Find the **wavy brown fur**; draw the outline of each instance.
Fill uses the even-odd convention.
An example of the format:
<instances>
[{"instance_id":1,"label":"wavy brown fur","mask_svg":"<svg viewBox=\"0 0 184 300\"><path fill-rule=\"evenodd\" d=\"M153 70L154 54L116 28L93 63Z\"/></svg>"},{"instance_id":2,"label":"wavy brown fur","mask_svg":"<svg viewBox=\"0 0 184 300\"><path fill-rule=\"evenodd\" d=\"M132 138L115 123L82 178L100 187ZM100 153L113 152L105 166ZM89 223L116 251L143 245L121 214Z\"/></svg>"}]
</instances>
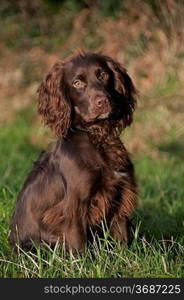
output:
<instances>
[{"instance_id":1,"label":"wavy brown fur","mask_svg":"<svg viewBox=\"0 0 184 300\"><path fill-rule=\"evenodd\" d=\"M58 139L47 152L42 153L27 178L18 198L11 222L11 229L10 240L14 249L18 244L25 248L30 248L32 242L39 244L43 241L54 245L57 241L64 242L69 249L83 250L87 242L89 227L94 230L100 226L102 220L106 220L113 238L121 242L127 242L129 238L128 219L131 215L136 204L137 192L133 166L128 153L119 137L122 130L132 123L135 106L135 90L132 81L124 68L118 63L109 57L97 54L86 54L82 52L74 55L62 62L56 63L43 81L38 91L39 95L38 110L44 121L54 132Z\"/></svg>"}]
</instances>

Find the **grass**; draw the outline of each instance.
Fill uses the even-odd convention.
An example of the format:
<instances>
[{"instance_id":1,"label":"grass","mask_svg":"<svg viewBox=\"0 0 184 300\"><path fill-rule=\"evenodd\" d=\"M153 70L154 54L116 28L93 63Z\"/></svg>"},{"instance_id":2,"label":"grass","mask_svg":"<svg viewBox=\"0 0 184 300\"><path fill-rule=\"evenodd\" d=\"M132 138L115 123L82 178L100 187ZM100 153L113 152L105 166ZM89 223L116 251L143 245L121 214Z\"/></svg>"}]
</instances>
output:
<instances>
[{"instance_id":1,"label":"grass","mask_svg":"<svg viewBox=\"0 0 184 300\"><path fill-rule=\"evenodd\" d=\"M0 155L1 159L0 174L1 179L0 188L0 277L22 277L26 278L39 277L143 277L184 277L184 262L183 264L184 251L183 242L184 222L183 218L184 212L183 200L184 196L183 185L184 165L182 165L180 156L176 156L171 154L155 159L148 155L136 155L135 160L136 171L140 188L140 196L139 203L134 215L133 222L136 228L132 245L123 249L117 244L113 250L106 238L102 241L97 241L81 255L75 256L72 253L68 254L62 248L57 245L54 250L48 248L44 249L37 248L37 253L25 252L20 249L18 255L13 254L8 243L9 221L16 198L16 196L22 184L27 172L31 167L32 163L37 157L40 149L33 146L31 142L31 128L32 116L29 112L23 111L14 122L8 124L0 132ZM162 145L161 151L174 151L172 145L170 147Z\"/></svg>"}]
</instances>

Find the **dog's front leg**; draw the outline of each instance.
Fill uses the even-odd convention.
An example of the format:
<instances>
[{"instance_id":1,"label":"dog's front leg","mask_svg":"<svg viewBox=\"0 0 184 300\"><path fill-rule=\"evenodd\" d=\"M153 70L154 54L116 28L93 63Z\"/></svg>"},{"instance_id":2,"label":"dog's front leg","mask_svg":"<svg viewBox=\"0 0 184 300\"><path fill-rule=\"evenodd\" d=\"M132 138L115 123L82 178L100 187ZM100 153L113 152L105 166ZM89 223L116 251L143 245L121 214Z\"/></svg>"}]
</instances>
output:
<instances>
[{"instance_id":1,"label":"dog's front leg","mask_svg":"<svg viewBox=\"0 0 184 300\"><path fill-rule=\"evenodd\" d=\"M55 237L55 240L59 240L59 242L64 244L68 250L74 249L80 251L84 250L86 241L86 213L84 210L84 205L80 208L80 201L79 201L73 197L69 199L64 199L58 203L53 207L47 210L44 214L42 221L43 227L48 234ZM75 204L78 203L78 205Z\"/></svg>"},{"instance_id":2,"label":"dog's front leg","mask_svg":"<svg viewBox=\"0 0 184 300\"><path fill-rule=\"evenodd\" d=\"M111 235L114 239L122 244L124 244L128 242L129 240L129 230L127 222L127 218L125 216L120 218L120 217L116 215L113 219L111 223L110 230Z\"/></svg>"},{"instance_id":3,"label":"dog's front leg","mask_svg":"<svg viewBox=\"0 0 184 300\"><path fill-rule=\"evenodd\" d=\"M84 251L87 239L87 229L86 220L82 215L79 219L78 212L77 212L73 214L72 218L67 218L64 224L63 225L62 231L63 241L66 245L66 246L69 250L73 250L80 251L78 252Z\"/></svg>"},{"instance_id":4,"label":"dog's front leg","mask_svg":"<svg viewBox=\"0 0 184 300\"><path fill-rule=\"evenodd\" d=\"M118 200L119 204L116 212L115 212L111 222L111 234L114 239L122 243L127 242L125 243L130 242L130 223L129 218L131 215L136 203L137 197L137 189L134 180L130 180L128 176L127 178L122 178L121 187L119 193Z\"/></svg>"}]
</instances>

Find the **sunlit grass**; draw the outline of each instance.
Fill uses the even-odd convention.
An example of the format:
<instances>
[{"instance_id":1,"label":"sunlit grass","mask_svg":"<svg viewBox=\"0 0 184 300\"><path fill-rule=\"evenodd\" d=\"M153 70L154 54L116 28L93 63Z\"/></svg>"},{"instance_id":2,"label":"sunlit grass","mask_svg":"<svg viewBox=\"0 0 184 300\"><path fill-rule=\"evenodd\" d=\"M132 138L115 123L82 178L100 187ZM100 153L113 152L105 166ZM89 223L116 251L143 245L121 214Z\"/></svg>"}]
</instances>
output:
<instances>
[{"instance_id":1,"label":"sunlit grass","mask_svg":"<svg viewBox=\"0 0 184 300\"><path fill-rule=\"evenodd\" d=\"M37 157L40 150L31 145L30 139L31 125L24 120L22 113L17 119L17 121L6 126L5 130L1 130L0 135L1 142L0 151L1 161L0 172L1 176L0 191L0 277L23 277L28 278L39 277L182 277L184 274L184 268L183 261L184 251L183 242L184 222L183 218L184 214L183 200L184 200L183 182L184 166L181 165L180 157L168 156L163 159L162 155L158 159L151 158L148 154L134 157L134 161L140 189L139 194L139 203L133 217L133 222L135 226L134 237L132 244L128 247L121 247L117 244L112 248L108 239L108 232L103 240L96 240L83 254L69 253L65 251L65 249L58 245L54 249L50 249L46 244L44 249L37 248L36 253L26 252L20 248L17 255L12 253L8 243L9 223L17 193L21 186L25 177L33 162Z\"/></svg>"}]
</instances>

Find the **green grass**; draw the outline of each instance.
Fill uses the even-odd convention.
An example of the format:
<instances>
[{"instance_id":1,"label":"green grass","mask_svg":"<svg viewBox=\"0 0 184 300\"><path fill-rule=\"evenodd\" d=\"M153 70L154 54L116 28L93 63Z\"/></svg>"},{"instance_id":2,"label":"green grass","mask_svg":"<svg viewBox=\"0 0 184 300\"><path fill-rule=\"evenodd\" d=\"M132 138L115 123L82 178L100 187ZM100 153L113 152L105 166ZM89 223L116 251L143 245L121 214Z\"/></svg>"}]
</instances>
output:
<instances>
[{"instance_id":1,"label":"green grass","mask_svg":"<svg viewBox=\"0 0 184 300\"><path fill-rule=\"evenodd\" d=\"M37 157L40 149L34 148L30 142L31 130L31 117L24 112L12 123L5 126L0 131L0 155L1 159L0 170L0 261L0 277L83 277L184 277L184 249L183 245L184 239L184 222L183 218L184 214L184 208L183 204L184 196L183 184L184 166L182 163L182 157L173 155L174 151L172 147L161 147L161 151L167 151L166 156L153 159L148 155L137 155L134 160L140 189L139 202L133 218L133 222L135 226L134 238L130 247L122 248L117 244L113 250L106 238L102 241L98 241L88 248L84 254L80 255L75 255L67 253L62 248L57 245L54 250L48 248L44 249L37 249L37 253L33 254L29 252L25 254L21 249L18 255L13 254L8 244L9 222L17 195L25 177L33 162Z\"/></svg>"}]
</instances>

